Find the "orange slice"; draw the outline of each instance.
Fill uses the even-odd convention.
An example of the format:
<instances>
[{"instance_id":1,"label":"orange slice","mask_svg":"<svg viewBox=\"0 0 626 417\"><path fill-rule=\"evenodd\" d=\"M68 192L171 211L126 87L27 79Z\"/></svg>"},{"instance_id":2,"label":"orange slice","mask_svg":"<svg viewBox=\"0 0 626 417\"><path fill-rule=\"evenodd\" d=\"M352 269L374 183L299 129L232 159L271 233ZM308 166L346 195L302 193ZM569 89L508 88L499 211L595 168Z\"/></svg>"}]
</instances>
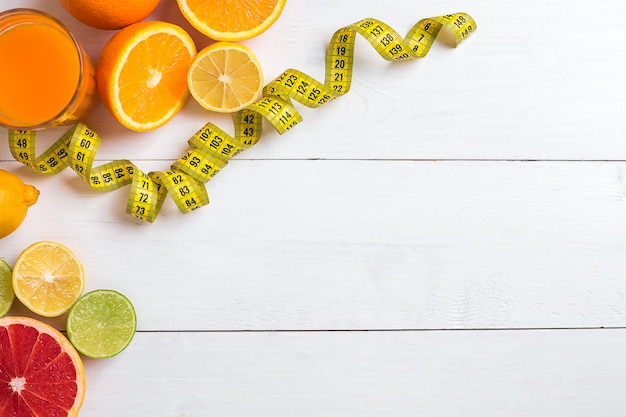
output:
<instances>
[{"instance_id":1,"label":"orange slice","mask_svg":"<svg viewBox=\"0 0 626 417\"><path fill-rule=\"evenodd\" d=\"M44 317L55 317L67 312L74 303L83 293L85 283L83 266L74 253L67 247L57 242L41 241L33 244L26 248L19 256L14 266L12 279L15 295L28 309Z\"/></svg>"},{"instance_id":2,"label":"orange slice","mask_svg":"<svg viewBox=\"0 0 626 417\"><path fill-rule=\"evenodd\" d=\"M60 332L48 325L32 318L18 317L5 317L0 320L0 416L24 416L53 417L57 416L76 417L83 403L85 391L85 376L83 363L79 355L70 343Z\"/></svg>"},{"instance_id":3,"label":"orange slice","mask_svg":"<svg viewBox=\"0 0 626 417\"><path fill-rule=\"evenodd\" d=\"M196 53L196 49L192 39L181 27L170 23L155 21L148 21L133 24L117 32L103 47L97 64L96 75L99 93L103 103L114 118L127 128L137 131L146 131L155 129L165 124L178 113L185 103L189 95L186 80L187 72Z\"/></svg>"},{"instance_id":4,"label":"orange slice","mask_svg":"<svg viewBox=\"0 0 626 417\"><path fill-rule=\"evenodd\" d=\"M239 41L252 38L267 30L279 17L287 0L177 0L179 8L187 20L199 31L212 39L224 41Z\"/></svg>"},{"instance_id":5,"label":"orange slice","mask_svg":"<svg viewBox=\"0 0 626 417\"><path fill-rule=\"evenodd\" d=\"M201 106L209 110L222 113L235 112L254 102L260 96L263 86L263 75L261 67L253 52L247 47L241 44L225 42L218 42L207 47L198 53L192 64L188 74L188 84L191 94Z\"/></svg>"}]
</instances>

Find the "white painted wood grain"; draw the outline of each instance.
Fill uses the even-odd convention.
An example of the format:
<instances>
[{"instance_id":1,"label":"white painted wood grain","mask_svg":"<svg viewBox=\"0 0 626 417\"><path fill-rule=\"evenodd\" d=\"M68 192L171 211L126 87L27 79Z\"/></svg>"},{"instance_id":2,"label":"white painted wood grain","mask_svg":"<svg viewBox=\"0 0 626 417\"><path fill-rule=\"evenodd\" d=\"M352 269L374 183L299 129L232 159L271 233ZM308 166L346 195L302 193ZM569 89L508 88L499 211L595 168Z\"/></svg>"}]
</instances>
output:
<instances>
[{"instance_id":1,"label":"white painted wood grain","mask_svg":"<svg viewBox=\"0 0 626 417\"><path fill-rule=\"evenodd\" d=\"M12 263L27 244L46 239L61 241L75 250L86 266L87 289L114 288L130 296L137 309L140 330L127 352L107 361L86 360L89 389L81 416L300 416L570 417L623 416L626 270L625 117L624 2L609 0L586 2L486 0L419 2L380 0L289 0L281 19L261 37L246 42L258 55L268 80L291 66L322 79L325 48L334 30L365 17L378 17L404 34L419 18L459 11L469 12L478 22L478 32L456 50L438 43L423 61L391 64L381 60L361 38L357 42L354 83L349 94L317 110L301 108L304 122L282 137L268 129L260 143L234 160L208 186L212 204L183 217L169 200L154 225L140 223L124 213L127 189L102 194L92 191L70 170L51 178L39 176L12 160L0 129L0 168L15 172L41 189L41 197L18 232L0 241L0 255ZM166 169L186 148L186 139L209 119L230 132L230 116L207 113L191 101L171 123L154 132L136 134L117 126L102 107L86 122L105 137L97 163L128 157L144 170ZM59 16L77 34L94 60L112 32L95 30L76 22L53 0L2 0L0 8L37 7ZM184 22L173 0L163 0L151 19L168 19L188 29L200 48L210 43ZM40 134L40 150L64 130L54 129ZM554 328L618 327L611 330L554 330ZM391 329L460 329L453 331L395 331ZM49 321L62 330L64 316ZM18 303L11 313L27 314Z\"/></svg>"},{"instance_id":2,"label":"white painted wood grain","mask_svg":"<svg viewBox=\"0 0 626 417\"><path fill-rule=\"evenodd\" d=\"M131 416L240 417L248 416L269 417L295 416L308 417L376 417L387 415L402 417L428 416L445 417L534 417L538 416L571 417L621 416L626 405L625 358L626 335L623 329L589 331L385 332L249 333L139 333L130 349L110 360L86 362L88 390L81 416L100 417L115 415Z\"/></svg>"},{"instance_id":3,"label":"white painted wood grain","mask_svg":"<svg viewBox=\"0 0 626 417\"><path fill-rule=\"evenodd\" d=\"M191 214L181 215L170 200L165 203L162 214L153 225L140 223L124 213L127 188L103 195L92 191L71 172L43 180L14 163L7 165L41 187L41 198L18 233L0 241L4 256L14 261L20 250L33 240L54 239L76 249L87 268L87 288L114 287L130 294L138 309L140 330L221 329L319 329L571 327L625 326L626 265L624 163L584 162L234 161L207 185L212 203ZM158 163L146 164L148 170Z\"/></svg>"}]
</instances>

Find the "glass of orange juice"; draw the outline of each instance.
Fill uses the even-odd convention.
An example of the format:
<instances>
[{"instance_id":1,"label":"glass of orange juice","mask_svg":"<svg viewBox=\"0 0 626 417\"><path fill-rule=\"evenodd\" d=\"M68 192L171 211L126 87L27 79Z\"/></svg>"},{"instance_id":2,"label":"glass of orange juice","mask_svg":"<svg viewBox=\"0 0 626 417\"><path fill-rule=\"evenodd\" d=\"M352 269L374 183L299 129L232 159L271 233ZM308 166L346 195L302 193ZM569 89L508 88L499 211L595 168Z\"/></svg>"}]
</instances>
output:
<instances>
[{"instance_id":1,"label":"glass of orange juice","mask_svg":"<svg viewBox=\"0 0 626 417\"><path fill-rule=\"evenodd\" d=\"M85 117L97 104L97 94L94 68L82 46L64 25L54 17L39 10L21 8L0 12L0 126L10 129L37 130L53 126L73 124Z\"/></svg>"}]
</instances>

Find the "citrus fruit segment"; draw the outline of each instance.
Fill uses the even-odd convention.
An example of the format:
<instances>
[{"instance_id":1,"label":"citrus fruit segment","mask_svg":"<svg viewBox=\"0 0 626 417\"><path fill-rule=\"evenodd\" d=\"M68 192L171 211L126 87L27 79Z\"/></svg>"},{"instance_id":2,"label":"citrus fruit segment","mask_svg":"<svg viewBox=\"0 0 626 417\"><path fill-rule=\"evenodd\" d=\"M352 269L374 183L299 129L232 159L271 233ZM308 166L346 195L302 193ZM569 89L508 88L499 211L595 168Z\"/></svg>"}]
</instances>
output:
<instances>
[{"instance_id":1,"label":"citrus fruit segment","mask_svg":"<svg viewBox=\"0 0 626 417\"><path fill-rule=\"evenodd\" d=\"M141 21L150 15L155 9L159 3L159 0L126 0L122 1L100 0L59 0L60 4L75 18L81 22L92 27L100 29L120 29L134 23Z\"/></svg>"},{"instance_id":2,"label":"citrus fruit segment","mask_svg":"<svg viewBox=\"0 0 626 417\"><path fill-rule=\"evenodd\" d=\"M51 326L31 318L8 316L0 319L0 415L4 416L71 417L77 416L83 402L85 390L85 375L82 361L79 355L66 338Z\"/></svg>"},{"instance_id":3,"label":"citrus fruit segment","mask_svg":"<svg viewBox=\"0 0 626 417\"><path fill-rule=\"evenodd\" d=\"M178 113L185 103L189 95L186 80L187 72L196 53L195 44L189 35L180 27L170 23L155 21L147 21L133 24L121 30L108 40L103 48L97 63L96 76L99 93L104 105L114 118L127 128L137 131L147 131L155 129L166 123Z\"/></svg>"},{"instance_id":4,"label":"citrus fruit segment","mask_svg":"<svg viewBox=\"0 0 626 417\"><path fill-rule=\"evenodd\" d=\"M202 107L212 111L225 113L238 111L252 103L260 96L263 86L263 75L261 66L252 51L247 47L241 44L226 42L218 42L207 47L198 53L193 62L188 74L188 84L191 94Z\"/></svg>"},{"instance_id":5,"label":"citrus fruit segment","mask_svg":"<svg viewBox=\"0 0 626 417\"><path fill-rule=\"evenodd\" d=\"M260 34L269 28L279 17L287 0L177 0L179 8L187 20L200 32L213 39L223 41L239 41L249 39Z\"/></svg>"},{"instance_id":6,"label":"citrus fruit segment","mask_svg":"<svg viewBox=\"0 0 626 417\"><path fill-rule=\"evenodd\" d=\"M133 305L127 297L117 291L109 290L95 290L86 294L77 301L68 314L67 323L67 330L68 338L77 350L86 356L93 358L107 358L117 355L129 345L134 336L136 329L136 315Z\"/></svg>"},{"instance_id":7,"label":"citrus fruit segment","mask_svg":"<svg viewBox=\"0 0 626 417\"><path fill-rule=\"evenodd\" d=\"M14 293L12 285L12 272L10 267L4 259L0 259L0 317L2 317L8 313L12 306L14 298Z\"/></svg>"},{"instance_id":8,"label":"citrus fruit segment","mask_svg":"<svg viewBox=\"0 0 626 417\"><path fill-rule=\"evenodd\" d=\"M10 234L20 226L26 216L28 208L38 201L39 192L34 186L30 185L24 184L20 178L10 172L0 169L0 213L3 213L0 217L0 239Z\"/></svg>"},{"instance_id":9,"label":"citrus fruit segment","mask_svg":"<svg viewBox=\"0 0 626 417\"><path fill-rule=\"evenodd\" d=\"M55 317L67 312L77 299L82 295L84 288L84 270L80 261L70 249L60 243L47 241L41 241L33 244L26 248L19 256L13 268L13 287L16 296L28 309L44 317Z\"/></svg>"}]
</instances>

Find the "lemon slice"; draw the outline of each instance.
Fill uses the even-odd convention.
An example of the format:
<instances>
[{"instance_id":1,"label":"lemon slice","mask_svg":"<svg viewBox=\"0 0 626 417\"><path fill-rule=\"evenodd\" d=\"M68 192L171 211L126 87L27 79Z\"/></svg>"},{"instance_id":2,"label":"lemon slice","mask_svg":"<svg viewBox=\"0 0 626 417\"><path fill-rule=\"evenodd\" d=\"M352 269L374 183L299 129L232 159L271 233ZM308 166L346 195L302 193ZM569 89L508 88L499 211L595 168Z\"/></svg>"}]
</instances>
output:
<instances>
[{"instance_id":1,"label":"lemon slice","mask_svg":"<svg viewBox=\"0 0 626 417\"><path fill-rule=\"evenodd\" d=\"M60 243L47 241L33 243L20 254L13 268L13 289L17 297L28 309L44 317L55 317L67 312L77 299L82 295L84 288L84 270L80 261L70 249Z\"/></svg>"},{"instance_id":2,"label":"lemon slice","mask_svg":"<svg viewBox=\"0 0 626 417\"><path fill-rule=\"evenodd\" d=\"M127 297L117 291L100 289L87 293L76 302L69 312L66 325L68 338L77 350L86 356L92 358L107 358L117 355L127 347L133 339L136 329L136 315L133 305Z\"/></svg>"},{"instance_id":3,"label":"lemon slice","mask_svg":"<svg viewBox=\"0 0 626 417\"><path fill-rule=\"evenodd\" d=\"M255 101L260 96L263 86L263 75L261 66L252 51L247 47L241 44L226 42L217 42L207 47L199 52L192 63L187 78L188 87L191 94L202 107L209 110L222 113L231 113L242 109Z\"/></svg>"}]
</instances>

